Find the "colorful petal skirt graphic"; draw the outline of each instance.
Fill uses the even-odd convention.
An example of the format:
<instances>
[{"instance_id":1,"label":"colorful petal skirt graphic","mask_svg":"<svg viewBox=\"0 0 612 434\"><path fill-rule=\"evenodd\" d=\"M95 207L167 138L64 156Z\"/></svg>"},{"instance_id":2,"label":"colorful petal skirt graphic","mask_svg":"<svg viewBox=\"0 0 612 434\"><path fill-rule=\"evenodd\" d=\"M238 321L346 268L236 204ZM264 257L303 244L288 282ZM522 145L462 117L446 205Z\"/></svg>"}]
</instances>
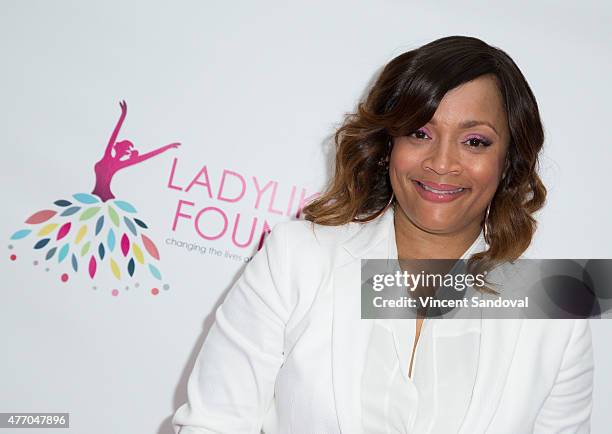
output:
<instances>
[{"instance_id":1,"label":"colorful petal skirt graphic","mask_svg":"<svg viewBox=\"0 0 612 434\"><path fill-rule=\"evenodd\" d=\"M135 207L126 201L116 199L103 202L95 196L87 193L72 194L72 200L55 200L53 208L41 210L31 215L24 223L36 227L20 229L9 238L13 240L29 239L32 249L43 252L44 260L60 264L65 263L69 264L68 271L76 273L80 271L85 272L93 280L101 267L108 267L117 280L133 279L137 274L145 272L160 282L162 278L158 263L160 259L159 251L154 242L145 232L148 228L147 224L138 217ZM68 273L61 276L64 281L68 279Z\"/></svg>"},{"instance_id":2,"label":"colorful petal skirt graphic","mask_svg":"<svg viewBox=\"0 0 612 434\"><path fill-rule=\"evenodd\" d=\"M135 281L135 287L139 286L138 279L152 279L165 290L169 289L169 284L163 284L159 263L160 259L159 251L151 236L147 235L149 228L143 218L139 217L136 209L129 201L115 198L111 190L111 180L118 171L145 161L170 149L179 147L180 143L172 143L141 155L129 140L115 141L127 113L127 104L123 100L120 104L122 112L102 157L95 165L96 184L92 193L77 193L68 198L56 200L52 206L33 213L25 221L26 226L11 234L10 241L29 242L32 249L39 252L48 264L54 263L62 268L61 281L67 282L71 273L82 273L94 281L105 271L123 284ZM159 295L159 288L151 287L150 294ZM116 297L120 292L115 288L111 288L111 294ZM15 261L18 255L12 254L9 259ZM10 243L10 250L15 247Z\"/></svg>"}]
</instances>

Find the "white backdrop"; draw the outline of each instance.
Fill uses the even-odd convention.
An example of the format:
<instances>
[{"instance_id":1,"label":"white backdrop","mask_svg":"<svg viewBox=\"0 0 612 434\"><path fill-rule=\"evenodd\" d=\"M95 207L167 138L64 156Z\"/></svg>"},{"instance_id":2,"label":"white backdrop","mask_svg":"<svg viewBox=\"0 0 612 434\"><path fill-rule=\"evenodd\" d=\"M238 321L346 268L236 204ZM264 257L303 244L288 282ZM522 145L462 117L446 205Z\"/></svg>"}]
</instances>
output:
<instances>
[{"instance_id":1,"label":"white backdrop","mask_svg":"<svg viewBox=\"0 0 612 434\"><path fill-rule=\"evenodd\" d=\"M4 283L1 296L0 412L70 412L71 432L92 434L123 433L170 433L172 412L186 399L187 376L212 320L211 314L238 275L265 227L294 217L300 199L322 190L331 166L330 138L345 112L351 111L382 66L396 55L442 36L457 34L476 36L507 51L522 69L539 102L547 135L541 173L549 190L548 203L539 216L540 228L527 257L610 258L612 242L608 183L612 149L607 138L610 110L610 5L539 2L456 2L344 1L272 2L32 1L0 1L2 155L2 216L0 222L6 247L0 270ZM95 283L85 272L75 273L65 282L60 279L66 266L45 258L25 240L8 240L30 215L76 193L91 193L94 183L93 165L100 158L119 115L119 100L126 99L129 112L118 139L130 139L142 154L167 143L182 142L180 147L118 173L111 184L116 195L136 206L159 250L163 280L156 286L145 273L119 282L101 267ZM592 320L596 369L593 433L606 432L612 420L609 410L612 322ZM222 230L222 216L228 217L228 230L216 240L204 239L199 232L211 234ZM252 244L242 248L237 244L248 239L253 218L257 218ZM194 223L198 211L211 206L200 221L205 230ZM222 200L218 195L224 172L226 177L222 196L239 200ZM231 229L239 214L240 218L234 242ZM191 243L199 249L178 246L179 242ZM185 216L175 219L179 203Z\"/></svg>"}]
</instances>

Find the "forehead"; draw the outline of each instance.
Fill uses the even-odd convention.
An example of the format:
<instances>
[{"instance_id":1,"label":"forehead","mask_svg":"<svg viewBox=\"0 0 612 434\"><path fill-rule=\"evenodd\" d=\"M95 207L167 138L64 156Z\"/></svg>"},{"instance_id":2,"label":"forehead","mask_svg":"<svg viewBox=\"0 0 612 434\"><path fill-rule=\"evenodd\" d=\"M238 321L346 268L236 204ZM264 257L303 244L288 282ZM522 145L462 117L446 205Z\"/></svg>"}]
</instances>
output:
<instances>
[{"instance_id":1,"label":"forehead","mask_svg":"<svg viewBox=\"0 0 612 434\"><path fill-rule=\"evenodd\" d=\"M441 101L433 117L435 123L439 122L448 126L453 126L467 119L472 119L486 121L493 123L500 132L505 130L507 119L503 101L503 97L498 87L495 77L490 75L486 75L477 78L469 82L463 84L447 92Z\"/></svg>"}]
</instances>

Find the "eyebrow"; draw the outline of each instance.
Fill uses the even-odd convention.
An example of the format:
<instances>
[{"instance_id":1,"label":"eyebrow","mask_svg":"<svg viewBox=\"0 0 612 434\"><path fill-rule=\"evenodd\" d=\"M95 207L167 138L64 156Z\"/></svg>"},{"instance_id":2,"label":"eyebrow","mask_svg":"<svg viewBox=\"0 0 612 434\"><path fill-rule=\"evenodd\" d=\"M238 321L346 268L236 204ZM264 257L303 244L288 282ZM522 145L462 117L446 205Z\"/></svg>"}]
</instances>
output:
<instances>
[{"instance_id":1,"label":"eyebrow","mask_svg":"<svg viewBox=\"0 0 612 434\"><path fill-rule=\"evenodd\" d=\"M463 129L470 128L479 125L485 125L490 127L499 137L499 133L492 123L482 120L465 120L459 124L459 127ZM428 122L433 125L436 125L436 120L432 119Z\"/></svg>"}]
</instances>

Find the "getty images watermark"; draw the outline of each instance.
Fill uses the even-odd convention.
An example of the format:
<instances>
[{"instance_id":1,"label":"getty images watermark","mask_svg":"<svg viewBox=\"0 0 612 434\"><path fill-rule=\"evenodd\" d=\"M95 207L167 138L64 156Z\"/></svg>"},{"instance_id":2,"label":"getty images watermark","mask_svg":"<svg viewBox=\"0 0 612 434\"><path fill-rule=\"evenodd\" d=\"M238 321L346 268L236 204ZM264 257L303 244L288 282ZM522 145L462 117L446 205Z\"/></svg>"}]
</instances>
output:
<instances>
[{"instance_id":1,"label":"getty images watermark","mask_svg":"<svg viewBox=\"0 0 612 434\"><path fill-rule=\"evenodd\" d=\"M518 259L512 263L507 262L481 273L470 273L467 260L432 259L428 260L365 259L361 260L361 317L365 319L382 318L415 318L419 316L435 318L606 318L612 318L612 259Z\"/></svg>"}]
</instances>

